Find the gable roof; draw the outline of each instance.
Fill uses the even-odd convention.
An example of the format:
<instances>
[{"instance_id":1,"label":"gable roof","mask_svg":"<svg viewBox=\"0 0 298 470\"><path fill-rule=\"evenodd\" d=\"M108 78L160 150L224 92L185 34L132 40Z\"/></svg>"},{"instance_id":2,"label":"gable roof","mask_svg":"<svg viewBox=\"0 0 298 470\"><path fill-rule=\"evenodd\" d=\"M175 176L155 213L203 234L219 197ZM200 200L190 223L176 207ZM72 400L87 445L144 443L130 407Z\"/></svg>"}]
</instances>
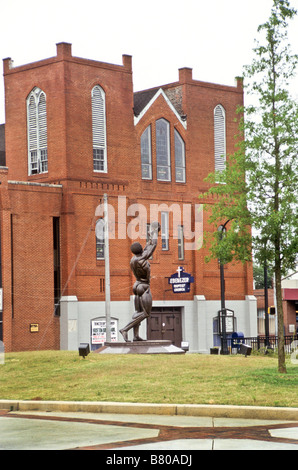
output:
<instances>
[{"instance_id":1,"label":"gable roof","mask_svg":"<svg viewBox=\"0 0 298 470\"><path fill-rule=\"evenodd\" d=\"M151 100L157 92L158 91L160 87L152 89L151 89L134 93L134 112L135 116L138 116Z\"/></svg>"},{"instance_id":2,"label":"gable roof","mask_svg":"<svg viewBox=\"0 0 298 470\"><path fill-rule=\"evenodd\" d=\"M135 117L134 119L135 125L141 120L144 115L156 100L160 96L164 96L163 97L170 108L174 113L185 129L187 128L186 118L183 114L182 109L182 100L181 95L177 100L177 94L172 92L171 93L171 89L162 89L161 87L155 88L135 93L134 96L134 111Z\"/></svg>"}]
</instances>

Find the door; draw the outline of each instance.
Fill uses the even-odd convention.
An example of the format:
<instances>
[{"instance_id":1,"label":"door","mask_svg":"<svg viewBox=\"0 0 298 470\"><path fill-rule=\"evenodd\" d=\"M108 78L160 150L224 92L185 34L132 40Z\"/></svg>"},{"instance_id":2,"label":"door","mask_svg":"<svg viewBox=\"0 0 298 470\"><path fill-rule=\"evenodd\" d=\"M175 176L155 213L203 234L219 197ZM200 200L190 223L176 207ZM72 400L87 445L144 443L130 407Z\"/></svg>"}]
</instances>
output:
<instances>
[{"instance_id":1,"label":"door","mask_svg":"<svg viewBox=\"0 0 298 470\"><path fill-rule=\"evenodd\" d=\"M181 347L182 336L181 307L163 307L161 308L157 307L153 307L149 318L147 321L147 336L148 340L170 340L175 346Z\"/></svg>"}]
</instances>

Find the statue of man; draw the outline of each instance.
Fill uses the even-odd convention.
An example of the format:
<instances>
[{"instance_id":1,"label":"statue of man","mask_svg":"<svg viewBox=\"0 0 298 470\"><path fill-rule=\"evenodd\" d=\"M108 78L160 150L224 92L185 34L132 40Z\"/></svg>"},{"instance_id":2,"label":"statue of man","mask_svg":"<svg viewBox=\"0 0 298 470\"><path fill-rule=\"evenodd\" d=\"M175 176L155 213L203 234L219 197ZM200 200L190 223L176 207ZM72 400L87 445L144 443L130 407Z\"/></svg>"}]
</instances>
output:
<instances>
[{"instance_id":1,"label":"statue of man","mask_svg":"<svg viewBox=\"0 0 298 470\"><path fill-rule=\"evenodd\" d=\"M130 266L134 275L135 275L136 280L133 287L133 292L135 296L135 311L132 317L132 321L130 322L122 329L120 331L125 341L128 341L128 331L133 328L134 333L133 337L133 341L143 341L139 334L139 328L140 324L144 319L149 317L152 309L152 297L150 289L150 264L148 260L156 249L158 237L158 233L160 230L160 225L158 222L154 222L150 225L149 234L149 239L144 249L139 242L136 242L131 245L131 250L134 256L132 258L130 262Z\"/></svg>"}]
</instances>

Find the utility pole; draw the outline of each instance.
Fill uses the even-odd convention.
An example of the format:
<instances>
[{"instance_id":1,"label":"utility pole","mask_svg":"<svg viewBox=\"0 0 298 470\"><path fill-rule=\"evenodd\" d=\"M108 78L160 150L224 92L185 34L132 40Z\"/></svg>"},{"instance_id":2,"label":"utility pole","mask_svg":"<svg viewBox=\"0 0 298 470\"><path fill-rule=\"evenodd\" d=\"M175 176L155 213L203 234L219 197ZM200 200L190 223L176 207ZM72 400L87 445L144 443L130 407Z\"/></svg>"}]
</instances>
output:
<instances>
[{"instance_id":1,"label":"utility pole","mask_svg":"<svg viewBox=\"0 0 298 470\"><path fill-rule=\"evenodd\" d=\"M110 275L109 252L109 227L108 204L108 198L107 194L104 194L104 244L105 256L104 254L105 260L105 306L106 328L106 342L111 342L111 324L110 301Z\"/></svg>"}]
</instances>

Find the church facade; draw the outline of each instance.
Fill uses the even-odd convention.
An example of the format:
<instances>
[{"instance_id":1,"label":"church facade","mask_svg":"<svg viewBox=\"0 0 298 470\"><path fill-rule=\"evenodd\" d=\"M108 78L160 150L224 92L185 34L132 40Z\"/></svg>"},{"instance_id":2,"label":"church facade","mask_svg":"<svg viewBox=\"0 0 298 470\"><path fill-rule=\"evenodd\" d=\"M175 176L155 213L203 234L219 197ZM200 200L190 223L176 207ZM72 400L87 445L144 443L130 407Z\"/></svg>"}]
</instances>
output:
<instances>
[{"instance_id":1,"label":"church facade","mask_svg":"<svg viewBox=\"0 0 298 470\"><path fill-rule=\"evenodd\" d=\"M196 81L190 68L179 69L178 81L140 92L133 92L132 57L123 54L121 66L74 57L69 43L58 43L56 57L16 67L10 58L3 60L5 91L5 163L0 167L2 311L1 315L2 337L6 351L49 349L76 350L81 342L89 343L92 350L98 348L105 340L107 294L109 297L112 341L121 341L120 329L130 321L134 308L132 289L134 278L130 269L131 243L136 240L145 246L150 222L158 220L161 226L158 245L151 261L151 287L153 302L151 318L141 324L140 335L148 339L171 339L177 346L186 341L191 352L206 352L220 341L218 315L221 305L220 272L218 261L204 262L207 252L203 245L203 233L211 230L203 204L212 204L212 200L200 200L199 195L209 189L205 179L215 168L220 170L229 154L234 153L237 130L236 108L243 103L242 81L238 79L234 87ZM226 306L233 314L233 331L241 331L247 336L257 336L257 313L251 264L228 264L224 269ZM104 197L108 207L108 278L104 215Z\"/></svg>"}]
</instances>

